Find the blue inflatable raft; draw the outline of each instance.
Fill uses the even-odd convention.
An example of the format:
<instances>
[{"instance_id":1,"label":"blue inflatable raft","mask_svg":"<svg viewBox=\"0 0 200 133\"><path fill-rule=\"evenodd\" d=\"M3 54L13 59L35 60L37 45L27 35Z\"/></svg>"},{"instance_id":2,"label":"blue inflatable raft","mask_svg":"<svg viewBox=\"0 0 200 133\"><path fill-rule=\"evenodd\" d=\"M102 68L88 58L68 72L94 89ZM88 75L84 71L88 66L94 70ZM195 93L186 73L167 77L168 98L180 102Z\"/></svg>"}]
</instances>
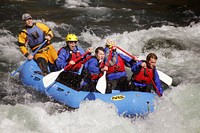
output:
<instances>
[{"instance_id":1,"label":"blue inflatable raft","mask_svg":"<svg viewBox=\"0 0 200 133\"><path fill-rule=\"evenodd\" d=\"M155 101L155 94L142 92L130 91L124 92L114 91L113 93L109 94L102 94L97 92L93 92L77 91L70 88L58 82L56 82L52 85L47 88L45 88L43 83L42 80L43 76L39 74L38 75L38 71L42 72L34 60L32 60L27 62L21 70L19 74L19 77L22 82L25 86L30 86L35 90L46 95L67 106L73 108L79 108L81 102L85 100L94 100L99 99L107 103L110 103L115 105L117 109L118 113L118 114L127 116L144 115L154 111Z\"/></svg>"}]
</instances>

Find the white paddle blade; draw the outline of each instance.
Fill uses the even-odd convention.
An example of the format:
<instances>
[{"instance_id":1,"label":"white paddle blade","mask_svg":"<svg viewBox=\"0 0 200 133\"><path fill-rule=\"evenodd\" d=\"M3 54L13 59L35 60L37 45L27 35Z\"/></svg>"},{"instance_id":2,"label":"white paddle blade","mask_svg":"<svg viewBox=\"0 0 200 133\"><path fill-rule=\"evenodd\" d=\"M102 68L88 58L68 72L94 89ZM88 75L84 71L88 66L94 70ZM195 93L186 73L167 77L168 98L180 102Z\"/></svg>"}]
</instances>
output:
<instances>
[{"instance_id":1,"label":"white paddle blade","mask_svg":"<svg viewBox=\"0 0 200 133\"><path fill-rule=\"evenodd\" d=\"M106 90L106 83L107 85L106 80L106 71L104 71L104 73L102 77L100 78L99 79L96 86L96 89L103 94L105 94Z\"/></svg>"},{"instance_id":2,"label":"white paddle blade","mask_svg":"<svg viewBox=\"0 0 200 133\"><path fill-rule=\"evenodd\" d=\"M157 70L160 80L164 82L165 83L170 86L172 83L173 78L172 80L172 78L161 71Z\"/></svg>"},{"instance_id":3,"label":"white paddle blade","mask_svg":"<svg viewBox=\"0 0 200 133\"><path fill-rule=\"evenodd\" d=\"M65 70L63 68L62 70L54 72L52 72L44 77L42 80L45 88L46 88L55 82L55 81L61 72Z\"/></svg>"}]
</instances>

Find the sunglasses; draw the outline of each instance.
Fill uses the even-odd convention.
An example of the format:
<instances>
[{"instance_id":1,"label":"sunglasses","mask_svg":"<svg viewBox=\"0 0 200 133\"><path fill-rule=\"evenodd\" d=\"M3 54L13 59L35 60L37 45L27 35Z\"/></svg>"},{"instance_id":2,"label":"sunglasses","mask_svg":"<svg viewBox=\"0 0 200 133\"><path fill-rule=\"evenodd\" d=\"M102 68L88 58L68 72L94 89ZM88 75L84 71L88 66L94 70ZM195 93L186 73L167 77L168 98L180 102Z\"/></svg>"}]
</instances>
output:
<instances>
[{"instance_id":1,"label":"sunglasses","mask_svg":"<svg viewBox=\"0 0 200 133\"><path fill-rule=\"evenodd\" d=\"M68 41L68 43L75 43L76 45L77 41Z\"/></svg>"}]
</instances>

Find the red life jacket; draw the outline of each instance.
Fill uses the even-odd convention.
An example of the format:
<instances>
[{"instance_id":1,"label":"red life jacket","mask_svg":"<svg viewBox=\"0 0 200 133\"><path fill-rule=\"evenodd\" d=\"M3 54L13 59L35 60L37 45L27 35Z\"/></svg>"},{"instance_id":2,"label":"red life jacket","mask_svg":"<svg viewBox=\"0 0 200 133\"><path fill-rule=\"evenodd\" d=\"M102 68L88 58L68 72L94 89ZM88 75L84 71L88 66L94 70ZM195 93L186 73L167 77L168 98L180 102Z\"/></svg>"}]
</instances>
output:
<instances>
[{"instance_id":1,"label":"red life jacket","mask_svg":"<svg viewBox=\"0 0 200 133\"><path fill-rule=\"evenodd\" d=\"M82 67L83 61L78 61L80 62L75 62L77 63L73 65L70 69L70 71L77 71ZM71 58L70 60L69 58L69 63L72 59L74 61L75 60L80 57L81 57L81 55L79 51L78 51L75 53L71 51L70 50Z\"/></svg>"},{"instance_id":2,"label":"red life jacket","mask_svg":"<svg viewBox=\"0 0 200 133\"><path fill-rule=\"evenodd\" d=\"M122 72L125 71L124 61L122 59L119 55L117 55L113 57L109 63L108 68L107 74L118 72ZM116 63L113 63L114 62Z\"/></svg>"},{"instance_id":3,"label":"red life jacket","mask_svg":"<svg viewBox=\"0 0 200 133\"><path fill-rule=\"evenodd\" d=\"M149 76L152 77L153 77L154 73L153 75L153 69L149 68L146 68L146 69L142 67L139 73L133 77L133 79L134 81L146 84L151 84L151 78L150 80Z\"/></svg>"},{"instance_id":4,"label":"red life jacket","mask_svg":"<svg viewBox=\"0 0 200 133\"><path fill-rule=\"evenodd\" d=\"M74 52L71 50L66 46L66 47L59 48L61 49L59 50L58 51L58 56L62 48L63 48L67 51L69 51L69 55L70 53L68 60L67 58L67 62L70 62L72 59L74 61L75 60L80 57L81 57L81 55L79 51L78 50L75 52ZM82 66L83 62L82 60L78 62L75 63L77 64L75 64L71 67L70 67L67 69L65 70L70 71L76 71L74 72L78 71Z\"/></svg>"}]
</instances>

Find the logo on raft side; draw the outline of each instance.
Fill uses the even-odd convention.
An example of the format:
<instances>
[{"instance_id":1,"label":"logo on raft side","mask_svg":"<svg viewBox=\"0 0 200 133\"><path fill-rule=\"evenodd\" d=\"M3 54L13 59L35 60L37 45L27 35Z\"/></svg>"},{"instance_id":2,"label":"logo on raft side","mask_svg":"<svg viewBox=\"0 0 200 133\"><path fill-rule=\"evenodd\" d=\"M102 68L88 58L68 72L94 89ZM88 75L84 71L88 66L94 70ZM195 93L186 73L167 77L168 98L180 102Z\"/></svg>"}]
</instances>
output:
<instances>
[{"instance_id":1,"label":"logo on raft side","mask_svg":"<svg viewBox=\"0 0 200 133\"><path fill-rule=\"evenodd\" d=\"M118 100L122 100L126 97L123 95L114 95L116 96L112 96L111 99L112 100L117 101Z\"/></svg>"}]
</instances>

